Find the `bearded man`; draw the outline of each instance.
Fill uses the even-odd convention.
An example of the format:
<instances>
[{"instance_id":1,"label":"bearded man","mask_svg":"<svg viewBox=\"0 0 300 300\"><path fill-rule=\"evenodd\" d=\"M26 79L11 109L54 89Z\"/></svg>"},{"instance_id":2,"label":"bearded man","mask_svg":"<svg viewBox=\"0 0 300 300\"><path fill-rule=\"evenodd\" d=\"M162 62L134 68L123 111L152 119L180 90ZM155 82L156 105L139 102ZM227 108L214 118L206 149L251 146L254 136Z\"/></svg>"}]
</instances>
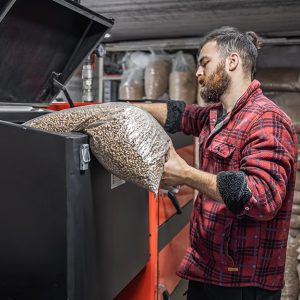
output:
<instances>
[{"instance_id":1,"label":"bearded man","mask_svg":"<svg viewBox=\"0 0 300 300\"><path fill-rule=\"evenodd\" d=\"M204 38L200 48L199 65L196 75L201 86L201 95L205 101L214 103L206 107L195 105L187 105L183 102L169 100L166 104L140 104L139 106L149 112L171 133L181 131L186 134L199 137L200 169L196 169L190 166L177 154L172 146L165 166L161 184L163 188L180 185L187 185L200 191L194 204L190 232L190 245L178 271L178 275L189 280L187 300L250 300L254 299L279 300L284 283L284 271L287 242L295 183L297 154L297 138L290 118L270 100L264 96L257 80L253 80L259 44L258 38L253 32L243 33L232 27L223 27L210 33Z\"/></svg>"}]
</instances>

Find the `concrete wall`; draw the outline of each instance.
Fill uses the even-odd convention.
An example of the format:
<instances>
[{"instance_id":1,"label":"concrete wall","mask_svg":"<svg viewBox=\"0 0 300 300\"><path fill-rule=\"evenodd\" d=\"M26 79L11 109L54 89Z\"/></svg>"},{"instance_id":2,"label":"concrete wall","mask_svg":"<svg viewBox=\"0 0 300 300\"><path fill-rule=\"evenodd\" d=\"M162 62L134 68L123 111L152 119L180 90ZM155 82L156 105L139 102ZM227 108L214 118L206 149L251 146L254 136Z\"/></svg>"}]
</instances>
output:
<instances>
[{"instance_id":1,"label":"concrete wall","mask_svg":"<svg viewBox=\"0 0 300 300\"><path fill-rule=\"evenodd\" d=\"M300 45L288 45L286 46L266 46L259 50L259 54L257 64L257 69L261 68L272 67L293 67L300 68Z\"/></svg>"}]
</instances>

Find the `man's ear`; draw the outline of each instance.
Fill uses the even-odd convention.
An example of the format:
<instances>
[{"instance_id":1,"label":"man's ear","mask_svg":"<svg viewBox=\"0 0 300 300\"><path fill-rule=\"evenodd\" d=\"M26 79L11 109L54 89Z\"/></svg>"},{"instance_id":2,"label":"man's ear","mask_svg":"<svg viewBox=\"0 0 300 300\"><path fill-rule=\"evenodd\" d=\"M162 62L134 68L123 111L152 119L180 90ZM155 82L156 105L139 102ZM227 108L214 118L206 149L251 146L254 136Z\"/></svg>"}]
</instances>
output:
<instances>
[{"instance_id":1,"label":"man's ear","mask_svg":"<svg viewBox=\"0 0 300 300\"><path fill-rule=\"evenodd\" d=\"M236 52L232 52L227 58L227 63L229 72L230 71L234 71L238 66L240 62L240 58L239 56Z\"/></svg>"}]
</instances>

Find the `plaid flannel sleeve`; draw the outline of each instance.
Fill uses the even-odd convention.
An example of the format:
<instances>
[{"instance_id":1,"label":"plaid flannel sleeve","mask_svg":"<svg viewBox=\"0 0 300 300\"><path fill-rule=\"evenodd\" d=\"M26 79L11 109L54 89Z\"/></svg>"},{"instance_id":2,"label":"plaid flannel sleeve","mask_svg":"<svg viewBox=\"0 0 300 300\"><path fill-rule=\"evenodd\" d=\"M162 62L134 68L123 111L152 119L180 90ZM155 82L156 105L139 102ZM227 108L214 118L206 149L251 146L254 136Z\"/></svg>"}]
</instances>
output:
<instances>
[{"instance_id":1,"label":"plaid flannel sleeve","mask_svg":"<svg viewBox=\"0 0 300 300\"><path fill-rule=\"evenodd\" d=\"M248 187L252 195L244 206L240 216L247 214L249 216L259 220L270 220L274 218L281 206L286 193L287 188L293 188L287 186L288 179L293 169L293 164L295 164L295 142L293 139L293 130L292 125L279 114L275 112L265 112L252 126L247 138L245 146L242 152L242 156L240 170L245 173Z\"/></svg>"},{"instance_id":2,"label":"plaid flannel sleeve","mask_svg":"<svg viewBox=\"0 0 300 300\"><path fill-rule=\"evenodd\" d=\"M167 118L166 123L164 127L167 132L174 133L181 131L188 135L193 135L197 137L199 136L201 129L206 121L208 121L209 113L210 109L215 106L202 107L197 105L191 104L193 105L186 105L184 101L167 100Z\"/></svg>"},{"instance_id":3,"label":"plaid flannel sleeve","mask_svg":"<svg viewBox=\"0 0 300 300\"><path fill-rule=\"evenodd\" d=\"M181 131L186 134L188 135L192 135L198 137L200 134L200 132L203 127L205 123L209 121L209 116L210 110L215 108L216 106L215 105L211 105L206 107L200 107L202 106L191 104L193 105L186 105L185 109L182 115L181 124Z\"/></svg>"}]
</instances>

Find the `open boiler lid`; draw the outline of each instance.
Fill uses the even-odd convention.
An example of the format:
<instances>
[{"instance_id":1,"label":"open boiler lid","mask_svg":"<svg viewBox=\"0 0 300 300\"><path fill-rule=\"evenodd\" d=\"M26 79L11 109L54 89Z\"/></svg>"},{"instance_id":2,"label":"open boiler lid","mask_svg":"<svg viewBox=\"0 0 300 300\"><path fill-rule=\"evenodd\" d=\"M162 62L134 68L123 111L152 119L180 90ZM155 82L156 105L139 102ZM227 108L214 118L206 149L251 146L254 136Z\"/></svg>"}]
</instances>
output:
<instances>
[{"instance_id":1,"label":"open boiler lid","mask_svg":"<svg viewBox=\"0 0 300 300\"><path fill-rule=\"evenodd\" d=\"M53 79L64 85L87 55L92 52L108 30L113 26L113 19L108 19L70 0L0 0L0 104L25 104L40 105L51 102L60 91L53 83Z\"/></svg>"}]
</instances>

